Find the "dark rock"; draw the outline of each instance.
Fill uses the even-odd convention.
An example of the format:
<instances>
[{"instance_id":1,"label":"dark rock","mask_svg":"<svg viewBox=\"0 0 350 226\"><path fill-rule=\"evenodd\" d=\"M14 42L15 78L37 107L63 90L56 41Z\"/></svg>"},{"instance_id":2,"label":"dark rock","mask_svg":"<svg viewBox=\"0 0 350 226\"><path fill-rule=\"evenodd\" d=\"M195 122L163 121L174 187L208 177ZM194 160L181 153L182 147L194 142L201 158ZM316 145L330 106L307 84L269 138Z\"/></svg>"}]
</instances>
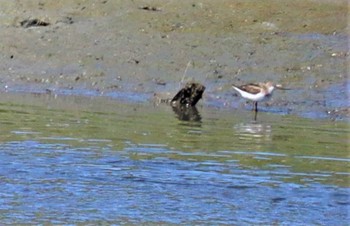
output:
<instances>
[{"instance_id":1,"label":"dark rock","mask_svg":"<svg viewBox=\"0 0 350 226\"><path fill-rule=\"evenodd\" d=\"M175 106L179 105L186 106L195 106L200 99L202 98L202 94L203 94L205 90L205 86L201 85L203 84L195 83L187 83L184 88L183 88L175 95L171 101L172 105Z\"/></svg>"}]
</instances>

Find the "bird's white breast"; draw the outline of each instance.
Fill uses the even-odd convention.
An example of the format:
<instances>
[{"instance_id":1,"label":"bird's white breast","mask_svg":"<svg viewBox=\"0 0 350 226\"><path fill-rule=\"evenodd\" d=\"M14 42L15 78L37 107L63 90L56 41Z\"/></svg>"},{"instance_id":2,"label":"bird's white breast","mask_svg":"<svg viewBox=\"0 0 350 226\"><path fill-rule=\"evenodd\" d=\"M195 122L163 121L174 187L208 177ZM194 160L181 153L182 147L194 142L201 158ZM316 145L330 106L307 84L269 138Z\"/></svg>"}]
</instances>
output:
<instances>
[{"instance_id":1,"label":"bird's white breast","mask_svg":"<svg viewBox=\"0 0 350 226\"><path fill-rule=\"evenodd\" d=\"M252 94L239 89L235 87L233 87L235 90L239 92L242 97L253 101L260 101L264 99L266 95L265 94L264 92L260 92L256 94Z\"/></svg>"}]
</instances>

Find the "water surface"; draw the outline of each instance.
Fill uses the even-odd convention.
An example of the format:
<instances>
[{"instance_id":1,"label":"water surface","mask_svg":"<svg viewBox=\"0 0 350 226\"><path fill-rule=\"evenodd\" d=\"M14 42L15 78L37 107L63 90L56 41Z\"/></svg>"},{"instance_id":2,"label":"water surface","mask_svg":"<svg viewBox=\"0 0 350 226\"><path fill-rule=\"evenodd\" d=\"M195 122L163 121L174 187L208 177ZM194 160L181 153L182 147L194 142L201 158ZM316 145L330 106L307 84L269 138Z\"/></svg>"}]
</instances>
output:
<instances>
[{"instance_id":1,"label":"water surface","mask_svg":"<svg viewBox=\"0 0 350 226\"><path fill-rule=\"evenodd\" d=\"M269 112L259 112L256 122L250 110L218 110L207 107L200 107L182 112L167 106L155 106L151 103L123 103L110 98L39 95L3 94L0 99L0 222L7 224L40 223L66 224L71 223L164 224L274 224L297 225L313 224L324 225L346 225L349 220L349 172L348 144L349 125L344 121L312 120L289 115L279 115Z\"/></svg>"}]
</instances>

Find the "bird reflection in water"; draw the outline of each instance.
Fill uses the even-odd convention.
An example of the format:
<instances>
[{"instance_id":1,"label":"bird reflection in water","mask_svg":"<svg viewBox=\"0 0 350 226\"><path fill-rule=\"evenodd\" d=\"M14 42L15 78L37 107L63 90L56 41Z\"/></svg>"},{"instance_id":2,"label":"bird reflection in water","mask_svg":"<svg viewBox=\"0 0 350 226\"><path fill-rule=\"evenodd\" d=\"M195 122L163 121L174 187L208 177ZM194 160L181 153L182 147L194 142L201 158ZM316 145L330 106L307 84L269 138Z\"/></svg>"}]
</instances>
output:
<instances>
[{"instance_id":1,"label":"bird reflection in water","mask_svg":"<svg viewBox=\"0 0 350 226\"><path fill-rule=\"evenodd\" d=\"M238 136L241 141L245 140L245 141L249 142L253 141L255 145L264 144L262 143L270 142L272 138L272 126L269 124L261 124L254 121L255 122L247 123L240 123L235 125L234 128L236 131L236 136Z\"/></svg>"}]
</instances>

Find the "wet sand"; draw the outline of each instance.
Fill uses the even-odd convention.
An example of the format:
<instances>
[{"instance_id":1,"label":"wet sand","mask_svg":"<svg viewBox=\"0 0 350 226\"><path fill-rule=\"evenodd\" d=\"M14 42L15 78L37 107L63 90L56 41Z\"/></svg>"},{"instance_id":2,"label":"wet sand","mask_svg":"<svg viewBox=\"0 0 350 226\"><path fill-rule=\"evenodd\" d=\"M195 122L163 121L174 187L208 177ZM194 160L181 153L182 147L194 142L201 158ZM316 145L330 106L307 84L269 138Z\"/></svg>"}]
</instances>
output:
<instances>
[{"instance_id":1,"label":"wet sand","mask_svg":"<svg viewBox=\"0 0 350 226\"><path fill-rule=\"evenodd\" d=\"M241 99L231 88L230 84L271 80L276 83L281 83L293 90L276 93L273 99L262 104L262 110L280 114L296 114L304 117L348 120L350 116L348 96L350 86L348 81L349 29L347 22L349 8L346 0L329 1L297 0L263 2L254 0L250 1L211 1L207 0L199 2L177 1L71 1L64 0L57 2L43 0L22 2L10 1L2 4L0 11L1 43L0 92L14 92L41 93L45 95L102 95L129 100L146 101L151 100L154 94L174 93L178 90L180 81L198 81L207 87L202 105L225 108L250 110L251 104ZM48 26L34 26L24 27L22 22L29 19L37 19Z\"/></svg>"}]
</instances>

